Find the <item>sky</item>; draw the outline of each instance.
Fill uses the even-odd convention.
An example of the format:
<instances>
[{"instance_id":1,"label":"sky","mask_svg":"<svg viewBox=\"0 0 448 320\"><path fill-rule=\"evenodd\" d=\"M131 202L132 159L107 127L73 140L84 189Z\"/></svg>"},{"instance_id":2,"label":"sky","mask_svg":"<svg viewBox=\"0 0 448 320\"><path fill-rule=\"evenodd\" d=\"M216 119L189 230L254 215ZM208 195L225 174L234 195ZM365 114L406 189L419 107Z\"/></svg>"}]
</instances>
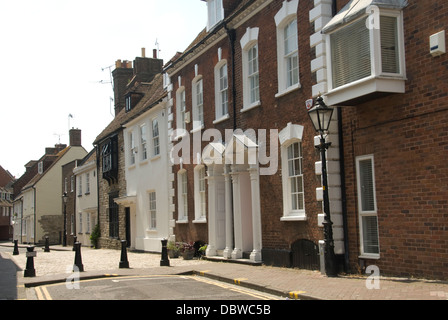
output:
<instances>
[{"instance_id":1,"label":"sky","mask_svg":"<svg viewBox=\"0 0 448 320\"><path fill-rule=\"evenodd\" d=\"M25 171L24 165L31 160L38 160L44 153L46 147L52 147L58 143L69 144L68 130L73 127L82 130L82 145L89 152L93 147L92 143L113 118L113 96L111 74L118 59L132 61L141 54L141 48L146 48L146 56L151 57L158 42L159 56L165 63L174 56L177 51L184 51L207 24L206 2L198 0L22 0L21 1L0 1L0 165L18 179Z\"/></svg>"}]
</instances>

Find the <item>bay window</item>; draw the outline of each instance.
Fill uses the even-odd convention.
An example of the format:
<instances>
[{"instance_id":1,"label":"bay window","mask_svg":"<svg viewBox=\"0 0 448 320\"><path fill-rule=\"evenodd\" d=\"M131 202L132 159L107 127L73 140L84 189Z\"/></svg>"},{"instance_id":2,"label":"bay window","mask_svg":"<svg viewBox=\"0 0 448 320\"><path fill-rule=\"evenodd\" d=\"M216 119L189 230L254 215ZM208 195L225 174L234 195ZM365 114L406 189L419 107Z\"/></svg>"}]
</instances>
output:
<instances>
[{"instance_id":1,"label":"bay window","mask_svg":"<svg viewBox=\"0 0 448 320\"><path fill-rule=\"evenodd\" d=\"M357 8L355 2L349 2L350 10L343 10L337 15L324 27L323 31L326 35L328 84L327 103L331 105L352 105L386 93L404 93L406 76L405 68L403 18L401 10L384 9L376 6L365 8Z\"/></svg>"}]
</instances>

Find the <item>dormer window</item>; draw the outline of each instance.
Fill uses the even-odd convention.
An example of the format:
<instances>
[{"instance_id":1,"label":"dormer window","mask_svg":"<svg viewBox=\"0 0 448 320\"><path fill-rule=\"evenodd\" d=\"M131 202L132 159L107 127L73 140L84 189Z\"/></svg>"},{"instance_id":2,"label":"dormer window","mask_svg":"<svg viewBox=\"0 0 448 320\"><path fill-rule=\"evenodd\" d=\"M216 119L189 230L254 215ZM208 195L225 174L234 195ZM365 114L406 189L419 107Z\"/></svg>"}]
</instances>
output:
<instances>
[{"instance_id":1,"label":"dormer window","mask_svg":"<svg viewBox=\"0 0 448 320\"><path fill-rule=\"evenodd\" d=\"M208 21L207 30L208 31L211 29L222 20L223 20L224 16L224 12L223 7L222 0L207 0L208 17Z\"/></svg>"},{"instance_id":2,"label":"dormer window","mask_svg":"<svg viewBox=\"0 0 448 320\"><path fill-rule=\"evenodd\" d=\"M128 112L132 109L131 100L131 95L127 95L125 99L125 104L126 102L125 108L126 112Z\"/></svg>"}]
</instances>

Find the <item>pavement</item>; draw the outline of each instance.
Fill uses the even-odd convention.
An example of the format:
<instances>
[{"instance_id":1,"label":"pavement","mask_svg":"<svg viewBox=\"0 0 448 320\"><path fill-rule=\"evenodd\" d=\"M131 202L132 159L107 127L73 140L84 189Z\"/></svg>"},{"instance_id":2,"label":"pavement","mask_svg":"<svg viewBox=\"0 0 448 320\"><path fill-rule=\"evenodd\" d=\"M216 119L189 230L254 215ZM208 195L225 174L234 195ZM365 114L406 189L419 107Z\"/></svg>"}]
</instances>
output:
<instances>
[{"instance_id":1,"label":"pavement","mask_svg":"<svg viewBox=\"0 0 448 320\"><path fill-rule=\"evenodd\" d=\"M97 250L82 246L81 253L84 272L80 272L80 280L107 277L192 274L242 286L277 295L286 299L315 300L448 300L448 282L422 279L380 277L372 280L365 275L340 275L336 277L328 277L317 271L254 265L202 259L185 260L181 258L169 259L169 266L160 266L161 254L127 252L129 268L119 268L121 250L103 249ZM27 262L25 245L19 245L19 255L13 255L13 243L0 243L0 247L10 247L10 252L4 249L0 254L3 259L10 259L17 267L17 300L26 299L25 288L60 282L65 282L72 273L75 254L70 247L50 246L50 252L44 252L42 247L35 247L37 255L34 259L36 277L23 277Z\"/></svg>"}]
</instances>

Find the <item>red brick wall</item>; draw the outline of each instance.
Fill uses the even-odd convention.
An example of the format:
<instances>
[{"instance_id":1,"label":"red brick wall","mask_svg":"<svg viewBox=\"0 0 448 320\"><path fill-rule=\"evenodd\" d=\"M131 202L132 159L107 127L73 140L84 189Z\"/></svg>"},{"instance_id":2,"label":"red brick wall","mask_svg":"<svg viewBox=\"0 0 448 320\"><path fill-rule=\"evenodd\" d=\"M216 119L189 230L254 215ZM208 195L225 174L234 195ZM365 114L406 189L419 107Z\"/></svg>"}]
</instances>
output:
<instances>
[{"instance_id":1,"label":"red brick wall","mask_svg":"<svg viewBox=\"0 0 448 320\"><path fill-rule=\"evenodd\" d=\"M369 154L374 154L380 249L380 259L366 262L378 266L382 274L422 276L432 278L448 278L448 195L447 191L448 171L448 129L447 125L448 117L448 54L433 58L429 53L429 36L446 28L446 23L448 16L448 7L439 1L412 1L404 10L404 23L407 77L405 94L396 94L380 99L376 99L354 107L342 107L343 135L344 139L350 261L353 270L359 269L359 226L354 157Z\"/></svg>"},{"instance_id":2,"label":"red brick wall","mask_svg":"<svg viewBox=\"0 0 448 320\"><path fill-rule=\"evenodd\" d=\"M299 1L298 18L300 78L301 88L279 98L274 97L278 91L277 72L277 38L274 17L281 8L283 1L274 1L249 20L237 28L235 46L236 128L245 129L277 129L281 131L289 122L305 126L303 142L305 172L304 183L306 192L305 201L307 221L293 222L279 221L283 214L283 200L281 172L280 149L272 151L279 156L279 165L277 173L271 176L260 176L262 239L263 248L288 249L294 241L304 238L309 239L316 243L323 238L322 229L317 226L317 214L322 212L320 204L316 202L315 191L320 184L320 180L315 174L315 163L320 157L314 146L314 130L305 109L305 101L311 97L312 80L310 67L311 59L309 38L313 30L309 22L309 12L315 5L311 2ZM232 90L232 74L229 41L227 37L192 61L175 74L170 74L173 84L173 95L174 99L173 112L175 118L175 94L179 86L177 80L179 75L182 76L182 85L186 87L187 111L191 111L191 82L194 77L194 65L199 64L199 72L204 78L204 115L206 128L233 129ZM248 27L258 27L260 92L261 106L243 113L240 112L243 104L242 87L242 55L240 41ZM229 96L229 119L215 125L211 122L215 119L214 68L218 61L218 47L222 47L222 58L228 60ZM188 172L189 200L188 204L189 224L177 224L174 231L178 240L208 240L207 225L191 223L194 211L193 186L193 165L183 165ZM175 180L174 185L177 190L177 173L179 166L174 166ZM175 198L176 209L175 218L177 220L177 191ZM187 125L187 130L191 130L191 123Z\"/></svg>"}]
</instances>

